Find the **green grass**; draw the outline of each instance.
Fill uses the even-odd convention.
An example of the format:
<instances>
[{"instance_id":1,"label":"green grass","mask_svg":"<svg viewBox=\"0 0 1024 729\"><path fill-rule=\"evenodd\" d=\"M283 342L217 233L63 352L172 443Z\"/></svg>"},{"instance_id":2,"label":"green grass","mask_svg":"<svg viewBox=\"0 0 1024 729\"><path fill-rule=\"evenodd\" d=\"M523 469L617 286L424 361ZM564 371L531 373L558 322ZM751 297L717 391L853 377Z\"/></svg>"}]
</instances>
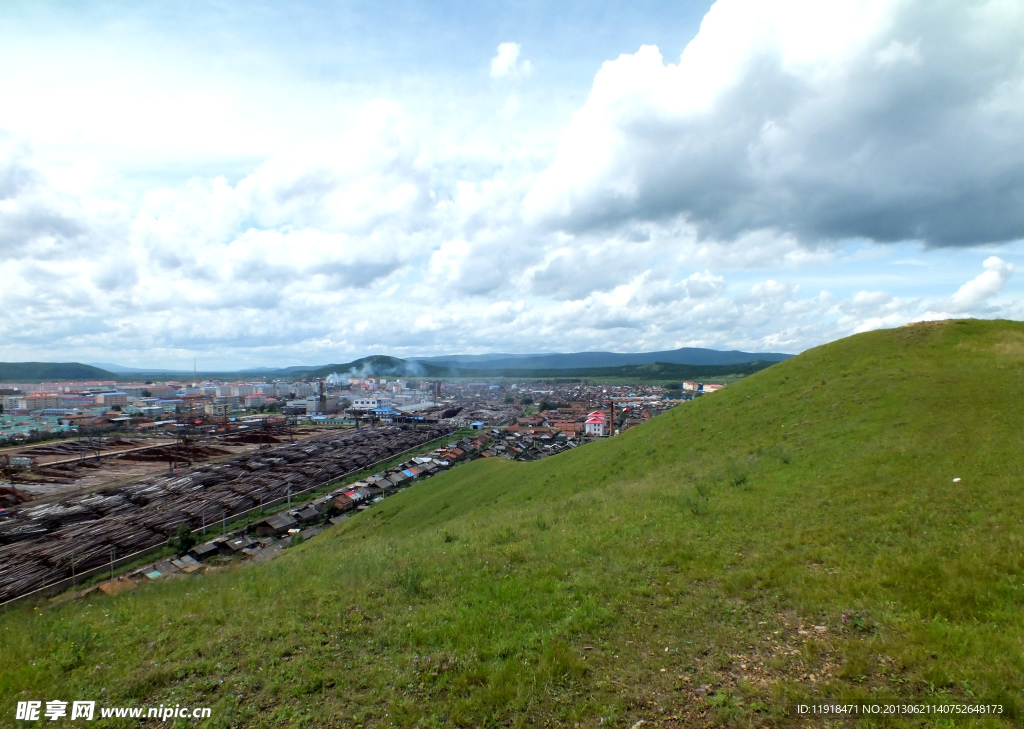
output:
<instances>
[{"instance_id":1,"label":"green grass","mask_svg":"<svg viewBox=\"0 0 1024 729\"><path fill-rule=\"evenodd\" d=\"M1019 496L1021 407L1024 402L1024 324L965 321L868 333L815 349L678 408L618 437L532 464L489 459L462 466L386 500L262 567L233 569L72 604L17 607L0 616L0 655L20 657L0 664L0 711L12 713L17 699L96 698L107 705L177 703L214 707L208 726L631 726L641 718L665 726L1016 726L1021 723L1024 667L1024 504ZM872 716L833 721L796 715L796 705L829 703L1002 704L1003 715Z\"/></svg>"}]
</instances>

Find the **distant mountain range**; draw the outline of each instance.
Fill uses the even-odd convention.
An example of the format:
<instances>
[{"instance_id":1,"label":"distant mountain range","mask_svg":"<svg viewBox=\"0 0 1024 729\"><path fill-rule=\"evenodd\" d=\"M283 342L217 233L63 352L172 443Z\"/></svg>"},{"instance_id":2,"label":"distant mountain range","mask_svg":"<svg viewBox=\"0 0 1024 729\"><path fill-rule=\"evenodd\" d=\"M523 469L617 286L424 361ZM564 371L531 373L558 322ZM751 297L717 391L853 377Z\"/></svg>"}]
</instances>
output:
<instances>
[{"instance_id":1,"label":"distant mountain range","mask_svg":"<svg viewBox=\"0 0 1024 729\"><path fill-rule=\"evenodd\" d=\"M258 374L266 376L290 376L336 372L340 374L352 369L378 368L381 375L416 372L420 364L423 369L417 374L441 374L443 370L497 371L504 370L540 370L620 367L630 365L665 364L710 366L782 361L795 355L780 353L755 353L732 350L724 351L701 348L682 348L674 350L634 353L597 352L516 354L508 353L493 353L473 355L460 354L422 357L416 356L405 359L379 355L361 358L347 363L301 366L248 368L229 372L236 374ZM112 363L90 363L95 367L114 373L126 375L159 374L183 374L191 370L152 369L128 367Z\"/></svg>"},{"instance_id":2,"label":"distant mountain range","mask_svg":"<svg viewBox=\"0 0 1024 729\"><path fill-rule=\"evenodd\" d=\"M182 375L194 371L190 369L157 369L129 367L112 363L101 363L95 362L88 365L114 373L125 375ZM261 367L232 371L230 373L289 375L297 373L307 372L322 367L318 365L310 366L292 366L283 368ZM199 374L207 374L221 371L199 370Z\"/></svg>"},{"instance_id":3,"label":"distant mountain range","mask_svg":"<svg viewBox=\"0 0 1024 729\"><path fill-rule=\"evenodd\" d=\"M722 372L719 368L755 365L757 369L793 356L782 353L757 353L696 348L683 348L674 350L642 353L589 352L567 353L448 355L402 359L383 355L375 355L344 363L277 368L263 367L232 371L200 371L199 375L282 377L322 378L332 373L343 375L410 377L576 376L581 377L607 375L614 367L622 374L635 371L637 375L650 371L641 368L655 364L662 365L659 371L683 373L697 372L691 368L711 368L708 372ZM120 380L161 375L187 379L192 370L151 369L128 367L112 363L55 363L23 362L19 363L0 363L0 381L14 382L23 381Z\"/></svg>"},{"instance_id":4,"label":"distant mountain range","mask_svg":"<svg viewBox=\"0 0 1024 729\"><path fill-rule=\"evenodd\" d=\"M750 363L757 361L778 362L789 358L794 355L779 353L753 353L738 351L722 351L700 348L682 348L674 350L642 353L585 352L565 354L534 354L512 355L501 354L441 356L435 357L415 357L411 360L437 366L483 370L566 369L618 367L629 365L644 365L658 363L685 365L729 365Z\"/></svg>"}]
</instances>

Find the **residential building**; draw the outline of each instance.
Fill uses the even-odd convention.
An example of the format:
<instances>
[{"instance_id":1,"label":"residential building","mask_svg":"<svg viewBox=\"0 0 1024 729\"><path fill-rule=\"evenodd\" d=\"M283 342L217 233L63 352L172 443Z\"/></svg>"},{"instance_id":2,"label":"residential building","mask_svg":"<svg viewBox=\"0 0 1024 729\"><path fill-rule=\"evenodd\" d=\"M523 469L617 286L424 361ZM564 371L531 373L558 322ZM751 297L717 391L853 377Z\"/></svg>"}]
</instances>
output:
<instances>
[{"instance_id":1,"label":"residential building","mask_svg":"<svg viewBox=\"0 0 1024 729\"><path fill-rule=\"evenodd\" d=\"M223 417L227 415L229 405L223 402L206 402L204 405L204 412L212 417Z\"/></svg>"},{"instance_id":2,"label":"residential building","mask_svg":"<svg viewBox=\"0 0 1024 729\"><path fill-rule=\"evenodd\" d=\"M258 407L266 403L267 399L267 395L260 393L247 395L244 399L246 408Z\"/></svg>"},{"instance_id":3,"label":"residential building","mask_svg":"<svg viewBox=\"0 0 1024 729\"><path fill-rule=\"evenodd\" d=\"M609 425L607 419L607 414L601 411L594 411L589 414L587 419L584 424L584 432L588 435L594 437L604 437L609 435Z\"/></svg>"},{"instance_id":4,"label":"residential building","mask_svg":"<svg viewBox=\"0 0 1024 729\"><path fill-rule=\"evenodd\" d=\"M111 407L115 405L123 407L128 404L128 394L119 391L117 392L106 392L95 395L95 404Z\"/></svg>"},{"instance_id":5,"label":"residential building","mask_svg":"<svg viewBox=\"0 0 1024 729\"><path fill-rule=\"evenodd\" d=\"M59 408L61 405L61 398L59 394L53 393L33 393L25 398L25 407L30 411L38 411L53 408Z\"/></svg>"},{"instance_id":6,"label":"residential building","mask_svg":"<svg viewBox=\"0 0 1024 729\"><path fill-rule=\"evenodd\" d=\"M170 386L161 386L152 385L146 386L145 390L149 392L151 397L166 399L171 399L176 397L178 393L178 388Z\"/></svg>"},{"instance_id":7,"label":"residential building","mask_svg":"<svg viewBox=\"0 0 1024 729\"><path fill-rule=\"evenodd\" d=\"M24 397L15 395L7 395L0 397L0 404L2 404L4 412L9 412L16 409L28 409Z\"/></svg>"}]
</instances>

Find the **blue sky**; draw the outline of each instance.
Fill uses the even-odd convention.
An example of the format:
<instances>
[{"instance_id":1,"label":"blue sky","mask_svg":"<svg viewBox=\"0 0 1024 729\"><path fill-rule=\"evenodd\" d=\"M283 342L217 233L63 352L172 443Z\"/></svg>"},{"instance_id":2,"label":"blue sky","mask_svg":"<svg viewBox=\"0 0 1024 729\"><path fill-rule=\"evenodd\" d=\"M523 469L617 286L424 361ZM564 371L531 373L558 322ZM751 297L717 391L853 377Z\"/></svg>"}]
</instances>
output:
<instances>
[{"instance_id":1,"label":"blue sky","mask_svg":"<svg viewBox=\"0 0 1024 729\"><path fill-rule=\"evenodd\" d=\"M198 358L208 368L341 361L362 355L597 350L636 351L691 346L796 352L862 330L950 316L1023 318L1019 269L1024 244L1024 9L1010 0L965 3L940 0L721 0L713 3L188 3L7 3L0 12L0 272L0 360L73 360L174 367Z\"/></svg>"}]
</instances>

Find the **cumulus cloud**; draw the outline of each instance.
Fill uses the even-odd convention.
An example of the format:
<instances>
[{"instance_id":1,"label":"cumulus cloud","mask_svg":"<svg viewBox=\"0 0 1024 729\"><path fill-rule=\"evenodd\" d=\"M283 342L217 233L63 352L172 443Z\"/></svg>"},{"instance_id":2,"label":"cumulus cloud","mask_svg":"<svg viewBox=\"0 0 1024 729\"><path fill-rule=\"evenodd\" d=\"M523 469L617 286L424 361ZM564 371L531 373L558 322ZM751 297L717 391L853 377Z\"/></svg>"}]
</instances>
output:
<instances>
[{"instance_id":1,"label":"cumulus cloud","mask_svg":"<svg viewBox=\"0 0 1024 729\"><path fill-rule=\"evenodd\" d=\"M239 183L237 191L249 201L255 221L264 227L295 226L312 226L323 230L368 232L393 223L418 226L431 211L431 165L421 152L419 139L411 128L412 122L398 105L383 99L371 102L363 108L352 126L340 132L330 144L298 145L284 150Z\"/></svg>"},{"instance_id":2,"label":"cumulus cloud","mask_svg":"<svg viewBox=\"0 0 1024 729\"><path fill-rule=\"evenodd\" d=\"M848 299L836 302L835 312L840 332L857 333L880 328L898 326L914 321L943 319L970 316L982 317L993 316L1012 318L1021 314L1019 303L1015 301L996 302L996 298L1011 277L1014 265L992 255L982 263L984 271L962 285L950 296L898 296L886 291L860 291Z\"/></svg>"},{"instance_id":3,"label":"cumulus cloud","mask_svg":"<svg viewBox=\"0 0 1024 729\"><path fill-rule=\"evenodd\" d=\"M724 286L724 278L721 276L716 276L708 272L693 274L683 281L682 285L686 292L687 297L693 299L705 299L715 295L719 295L723 292Z\"/></svg>"},{"instance_id":4,"label":"cumulus cloud","mask_svg":"<svg viewBox=\"0 0 1024 729\"><path fill-rule=\"evenodd\" d=\"M1012 274L1014 266L995 256L991 256L984 261L983 266L985 271L959 288L948 300L947 310L954 313L962 313L974 311L986 303L989 299L1002 290Z\"/></svg>"},{"instance_id":5,"label":"cumulus cloud","mask_svg":"<svg viewBox=\"0 0 1024 729\"><path fill-rule=\"evenodd\" d=\"M498 45L496 54L490 61L490 75L492 79L513 78L528 75L532 70L532 65L530 61L525 59L520 62L519 58L521 50L520 44L513 42L505 42Z\"/></svg>"},{"instance_id":6,"label":"cumulus cloud","mask_svg":"<svg viewBox=\"0 0 1024 729\"><path fill-rule=\"evenodd\" d=\"M700 32L675 63L666 63L653 45L604 64L595 77L589 98L564 129L557 155L524 203L529 219L573 231L607 227L631 220L662 220L679 214L697 226L700 236L732 240L762 229L797 235L804 244L857 237L881 242L917 240L936 247L1014 240L1024 236L1024 9L1006 1L860 0L824 3L813 0L719 0L705 17Z\"/></svg>"},{"instance_id":7,"label":"cumulus cloud","mask_svg":"<svg viewBox=\"0 0 1024 729\"><path fill-rule=\"evenodd\" d=\"M609 62L596 74L589 98L563 130L538 122L537 96L516 87L515 122L495 111L494 100L532 69L517 43L502 43L490 65L494 82L484 125L474 122L470 99L410 108L382 98L320 121L330 134L292 135L232 172L195 170L191 180L176 174L128 191L91 189L88 161L58 169L39 164L29 144L0 134L0 311L0 359L86 359L154 365L217 351L221 366L328 361L380 351L401 355L458 351L651 350L685 346L794 351L864 329L953 315L1024 317L1011 275L1024 243L1004 245L976 271L959 274L963 253L934 247L1019 236L1024 152L1019 11L1013 3L925 4L919 0L823 3L791 0L720 0L678 62L667 64L652 46ZM922 265L946 267L927 284L892 257L909 248ZM865 243L905 238L933 245L876 246ZM60 187L60 179L76 180L78 192Z\"/></svg>"},{"instance_id":8,"label":"cumulus cloud","mask_svg":"<svg viewBox=\"0 0 1024 729\"><path fill-rule=\"evenodd\" d=\"M38 167L28 144L0 131L0 259L18 257L30 252L36 258L64 256L89 244L89 222L84 210L72 197L62 194L52 186Z\"/></svg>"},{"instance_id":9,"label":"cumulus cloud","mask_svg":"<svg viewBox=\"0 0 1024 729\"><path fill-rule=\"evenodd\" d=\"M245 347L251 340L300 342L319 341L334 328L327 321L355 291L381 285L432 242L439 242L447 213L438 211L430 182L433 166L424 159L400 109L389 103L374 102L326 149L295 148L283 150L234 185L222 177L196 177L182 184L151 189L128 207L88 195L74 196L55 187L37 164L27 146L4 137L0 149L0 279L0 310L19 314L0 329L3 349L16 348L15 359L24 359L32 346L64 352L111 348L165 353L234 339L233 348ZM93 325L97 319L108 323L102 330Z\"/></svg>"}]
</instances>

